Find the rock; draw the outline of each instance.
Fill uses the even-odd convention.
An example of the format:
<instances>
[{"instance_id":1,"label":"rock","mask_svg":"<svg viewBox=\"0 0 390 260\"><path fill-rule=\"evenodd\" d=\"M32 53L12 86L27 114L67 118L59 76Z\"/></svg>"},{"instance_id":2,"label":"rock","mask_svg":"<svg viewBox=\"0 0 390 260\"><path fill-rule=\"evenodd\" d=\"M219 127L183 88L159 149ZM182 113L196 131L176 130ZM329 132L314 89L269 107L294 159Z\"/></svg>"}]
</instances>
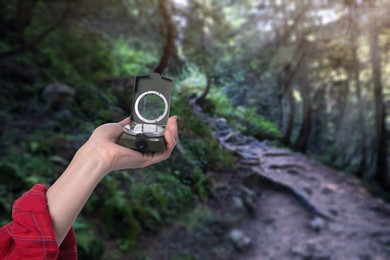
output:
<instances>
[{"instance_id":1,"label":"rock","mask_svg":"<svg viewBox=\"0 0 390 260\"><path fill-rule=\"evenodd\" d=\"M66 85L62 83L56 82L51 84L50 84L45 87L42 93L42 96L46 96L62 94L69 95L73 96L75 91L72 88L67 85Z\"/></svg>"},{"instance_id":2,"label":"rock","mask_svg":"<svg viewBox=\"0 0 390 260\"><path fill-rule=\"evenodd\" d=\"M213 136L217 137L221 142L221 138L229 134L231 132L227 129L220 129L222 130L218 130L213 132Z\"/></svg>"},{"instance_id":3,"label":"rock","mask_svg":"<svg viewBox=\"0 0 390 260\"><path fill-rule=\"evenodd\" d=\"M232 198L233 202L233 209L241 212L245 211L245 206L243 200L239 197L235 196Z\"/></svg>"},{"instance_id":4,"label":"rock","mask_svg":"<svg viewBox=\"0 0 390 260\"><path fill-rule=\"evenodd\" d=\"M331 184L326 184L322 186L321 193L326 195L334 193L338 188L337 185Z\"/></svg>"},{"instance_id":5,"label":"rock","mask_svg":"<svg viewBox=\"0 0 390 260\"><path fill-rule=\"evenodd\" d=\"M313 219L312 220L310 223L310 227L317 232L319 232L325 228L325 220L322 218L317 216Z\"/></svg>"},{"instance_id":6,"label":"rock","mask_svg":"<svg viewBox=\"0 0 390 260\"><path fill-rule=\"evenodd\" d=\"M245 160L254 160L259 161L258 157L256 157L258 156L254 154L250 151L246 150L243 150L241 149L236 152Z\"/></svg>"},{"instance_id":7,"label":"rock","mask_svg":"<svg viewBox=\"0 0 390 260\"><path fill-rule=\"evenodd\" d=\"M240 164L251 165L258 165L260 163L258 159L244 159L240 161L242 163Z\"/></svg>"},{"instance_id":8,"label":"rock","mask_svg":"<svg viewBox=\"0 0 390 260\"><path fill-rule=\"evenodd\" d=\"M238 140L237 133L233 132L231 133L230 133L225 137L223 141L229 143L233 143L237 141Z\"/></svg>"},{"instance_id":9,"label":"rock","mask_svg":"<svg viewBox=\"0 0 390 260\"><path fill-rule=\"evenodd\" d=\"M255 198L255 192L254 192L246 187L244 186L242 186L242 191L241 198L246 210L250 215L255 216L256 211Z\"/></svg>"},{"instance_id":10,"label":"rock","mask_svg":"<svg viewBox=\"0 0 390 260\"><path fill-rule=\"evenodd\" d=\"M363 253L359 255L355 258L358 260L369 260L373 259L370 254Z\"/></svg>"},{"instance_id":11,"label":"rock","mask_svg":"<svg viewBox=\"0 0 390 260\"><path fill-rule=\"evenodd\" d=\"M303 189L303 190L306 194L311 195L313 194L313 190L308 186L304 186Z\"/></svg>"},{"instance_id":12,"label":"rock","mask_svg":"<svg viewBox=\"0 0 390 260\"><path fill-rule=\"evenodd\" d=\"M67 85L63 84L64 83L55 82L44 87L41 96L49 106L50 109L58 110L61 109L67 105L73 97L75 93L74 89L73 89Z\"/></svg>"},{"instance_id":13,"label":"rock","mask_svg":"<svg viewBox=\"0 0 390 260\"><path fill-rule=\"evenodd\" d=\"M312 239L309 239L304 243L291 248L290 252L294 255L300 257L300 259L322 260L329 260L332 258L329 254L321 252L321 249L324 247L320 245L321 241L316 240Z\"/></svg>"},{"instance_id":14,"label":"rock","mask_svg":"<svg viewBox=\"0 0 390 260\"><path fill-rule=\"evenodd\" d=\"M246 249L251 245L252 241L243 231L238 229L233 229L229 234L229 238L237 249L242 250Z\"/></svg>"},{"instance_id":15,"label":"rock","mask_svg":"<svg viewBox=\"0 0 390 260\"><path fill-rule=\"evenodd\" d=\"M229 126L226 118L218 118L216 121L215 125L219 130L220 128L220 130L229 128Z\"/></svg>"},{"instance_id":16,"label":"rock","mask_svg":"<svg viewBox=\"0 0 390 260\"><path fill-rule=\"evenodd\" d=\"M330 223L328 229L329 227L329 231L338 236L339 235L344 234L342 233L346 230L345 229L342 224L336 223Z\"/></svg>"},{"instance_id":17,"label":"rock","mask_svg":"<svg viewBox=\"0 0 390 260\"><path fill-rule=\"evenodd\" d=\"M338 216L338 210L337 210L333 208L332 208L328 210L329 213L334 216Z\"/></svg>"}]
</instances>

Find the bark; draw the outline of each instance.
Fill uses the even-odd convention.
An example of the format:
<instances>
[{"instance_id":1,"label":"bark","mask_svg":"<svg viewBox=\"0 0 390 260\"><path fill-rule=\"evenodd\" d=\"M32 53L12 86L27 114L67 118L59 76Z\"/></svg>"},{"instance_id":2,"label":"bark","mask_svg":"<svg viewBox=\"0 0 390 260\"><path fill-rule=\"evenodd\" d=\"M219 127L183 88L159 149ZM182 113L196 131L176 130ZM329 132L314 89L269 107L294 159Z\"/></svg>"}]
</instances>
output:
<instances>
[{"instance_id":1,"label":"bark","mask_svg":"<svg viewBox=\"0 0 390 260\"><path fill-rule=\"evenodd\" d=\"M334 83L332 87L335 89L335 94L336 94L335 98L337 103L338 111L340 111L336 114L335 121L335 134L337 147L337 151L334 155L334 159L340 161L342 167L347 167L350 161L346 159L347 155L347 150L350 134L347 134L345 130L346 123L345 121L348 99L350 89L351 75L348 75L347 81L341 81L336 84ZM335 159L340 158L342 159Z\"/></svg>"},{"instance_id":2,"label":"bark","mask_svg":"<svg viewBox=\"0 0 390 260\"><path fill-rule=\"evenodd\" d=\"M376 180L383 188L390 189L390 185L388 176L387 171L388 171L387 158L387 151L388 147L387 142L387 132L385 119L386 117L386 110L385 106L382 106L381 122L381 127L380 129L381 133L379 136L378 141L379 143L377 161L377 165Z\"/></svg>"},{"instance_id":3,"label":"bark","mask_svg":"<svg viewBox=\"0 0 390 260\"><path fill-rule=\"evenodd\" d=\"M161 13L164 23L166 30L166 40L162 55L160 59L159 63L155 69L154 68L154 72L161 74L163 73L167 66L174 46L175 32L175 28L170 14L167 7L167 1L165 0L160 0L159 3L159 9Z\"/></svg>"},{"instance_id":4,"label":"bark","mask_svg":"<svg viewBox=\"0 0 390 260\"><path fill-rule=\"evenodd\" d=\"M295 119L295 106L296 104L295 99L293 95L293 91L291 87L288 89L288 93L289 111L289 116L288 118L286 130L284 135L282 141L284 144L289 145L290 143L291 137L293 130Z\"/></svg>"},{"instance_id":5,"label":"bark","mask_svg":"<svg viewBox=\"0 0 390 260\"><path fill-rule=\"evenodd\" d=\"M285 133L282 139L282 142L287 145L289 145L295 121L295 100L293 94L293 90L292 83L294 78L302 64L306 55L308 48L308 42L302 36L302 40L299 43L293 59L298 59L292 71L290 67L290 64L286 65L284 70L286 75L286 80L282 92L282 97L286 92L288 95L289 109L289 113L287 125Z\"/></svg>"},{"instance_id":6,"label":"bark","mask_svg":"<svg viewBox=\"0 0 390 260\"><path fill-rule=\"evenodd\" d=\"M207 78L206 85L202 93L199 97L197 97L195 101L197 104L201 104L206 98L211 88L212 79L211 74L209 71L206 77Z\"/></svg>"},{"instance_id":7,"label":"bark","mask_svg":"<svg viewBox=\"0 0 390 260\"><path fill-rule=\"evenodd\" d=\"M381 58L379 54L380 49L379 42L379 35L378 28L373 17L371 17L369 29L369 38L371 59L372 71L373 82L374 86L375 116L376 150L376 169L375 178L379 185L383 187L388 186L387 167L387 137L386 139L387 131L385 121L386 116L385 113L385 108L383 94L382 78L381 65Z\"/></svg>"},{"instance_id":8,"label":"bark","mask_svg":"<svg viewBox=\"0 0 390 260\"><path fill-rule=\"evenodd\" d=\"M362 96L362 88L360 80L360 64L357 53L358 45L357 40L358 30L356 21L355 17L357 16L357 9L356 5L352 5L350 9L349 17L351 26L350 40L352 59L352 77L355 84L356 92L356 96L358 103L358 121L362 127L359 128L360 142L360 149L361 159L358 171L356 172L357 177L362 178L365 176L365 172L367 167L368 149L366 144L367 140L366 119L364 113L364 104Z\"/></svg>"},{"instance_id":9,"label":"bark","mask_svg":"<svg viewBox=\"0 0 390 260\"><path fill-rule=\"evenodd\" d=\"M303 121L297 138L295 143L294 146L295 149L301 152L306 152L307 150L308 141L310 136L312 125L311 120L312 122L312 111L311 104L307 102L309 101L304 101L303 107L304 113Z\"/></svg>"},{"instance_id":10,"label":"bark","mask_svg":"<svg viewBox=\"0 0 390 260\"><path fill-rule=\"evenodd\" d=\"M306 59L302 58L301 70L300 72L299 79L301 88L302 104L302 123L296 140L294 146L295 149L302 152L306 152L309 138L311 132L312 124L312 106L310 89L308 75L308 69Z\"/></svg>"}]
</instances>

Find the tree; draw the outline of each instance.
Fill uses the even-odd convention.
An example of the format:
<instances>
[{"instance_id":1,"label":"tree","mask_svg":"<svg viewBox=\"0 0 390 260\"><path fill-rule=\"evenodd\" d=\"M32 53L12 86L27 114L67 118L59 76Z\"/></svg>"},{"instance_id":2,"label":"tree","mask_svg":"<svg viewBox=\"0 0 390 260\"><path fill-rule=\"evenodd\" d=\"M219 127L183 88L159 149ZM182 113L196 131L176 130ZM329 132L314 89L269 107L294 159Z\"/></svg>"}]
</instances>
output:
<instances>
[{"instance_id":1,"label":"tree","mask_svg":"<svg viewBox=\"0 0 390 260\"><path fill-rule=\"evenodd\" d=\"M166 34L165 45L159 62L157 66L153 71L162 74L163 72L166 68L168 64L169 58L174 48L175 32L175 27L173 23L172 18L169 12L169 1L167 0L160 0L158 6L159 9L162 17L165 28Z\"/></svg>"},{"instance_id":2,"label":"tree","mask_svg":"<svg viewBox=\"0 0 390 260\"><path fill-rule=\"evenodd\" d=\"M374 112L375 124L376 142L375 146L376 152L376 167L375 178L379 185L385 187L389 186L387 172L388 168L387 163L387 131L385 121L386 117L386 113L383 94L381 60L379 53L380 49L379 42L379 28L377 19L371 13L370 17L369 28L369 35L368 33L369 40L371 60L374 97Z\"/></svg>"},{"instance_id":3,"label":"tree","mask_svg":"<svg viewBox=\"0 0 390 260\"><path fill-rule=\"evenodd\" d=\"M310 83L308 77L309 70L308 69L307 59L303 57L303 60L300 66L299 78L300 92L302 99L302 121L298 135L297 139L295 140L294 147L297 151L306 152L311 130L312 124L312 107ZM304 38L303 41L307 41Z\"/></svg>"},{"instance_id":4,"label":"tree","mask_svg":"<svg viewBox=\"0 0 390 260\"><path fill-rule=\"evenodd\" d=\"M348 14L349 24L351 28L349 40L350 40L351 56L352 58L350 72L351 70L353 80L355 84L356 96L358 103L357 111L358 115L358 122L362 125L359 129L360 137L360 149L361 159L359 167L357 171L357 176L363 179L367 165L368 152L366 144L367 140L366 119L363 111L364 107L362 95L362 88L360 78L360 62L358 58L358 30L359 22L356 18L360 17L359 11L359 7L356 2L350 1L345 3L348 8Z\"/></svg>"}]
</instances>

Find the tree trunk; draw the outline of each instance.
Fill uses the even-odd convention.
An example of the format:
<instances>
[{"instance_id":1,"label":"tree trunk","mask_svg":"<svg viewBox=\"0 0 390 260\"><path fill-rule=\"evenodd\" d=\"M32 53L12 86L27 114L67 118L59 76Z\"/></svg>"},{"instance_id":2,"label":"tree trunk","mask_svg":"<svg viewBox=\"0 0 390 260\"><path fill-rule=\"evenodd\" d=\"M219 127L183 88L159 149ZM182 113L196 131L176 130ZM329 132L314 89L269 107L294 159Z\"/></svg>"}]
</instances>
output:
<instances>
[{"instance_id":1,"label":"tree trunk","mask_svg":"<svg viewBox=\"0 0 390 260\"><path fill-rule=\"evenodd\" d=\"M159 9L163 18L165 27L166 29L166 40L163 52L158 65L157 66L154 70L154 72L161 74L163 73L167 66L173 49L174 48L175 30L174 23L173 25L172 19L167 7L167 1L165 0L160 0L159 3Z\"/></svg>"},{"instance_id":2,"label":"tree trunk","mask_svg":"<svg viewBox=\"0 0 390 260\"><path fill-rule=\"evenodd\" d=\"M301 69L301 64L304 68L302 69L305 70L305 65L303 64L306 56L307 51L309 47L309 43L306 40L303 34L300 41L297 45L297 48L293 56L293 60L298 59L293 69L291 69L291 64L287 64L284 69L286 79L282 93L286 92L288 93L289 109L289 114L288 121L285 133L282 139L282 142L287 145L289 145L295 121L295 100L293 94L293 89L292 84L293 80L299 69Z\"/></svg>"},{"instance_id":3,"label":"tree trunk","mask_svg":"<svg viewBox=\"0 0 390 260\"><path fill-rule=\"evenodd\" d=\"M368 151L366 143L367 141L367 134L365 117L364 112L364 105L361 92L362 92L361 87L362 88L360 80L360 64L357 53L358 49L358 43L357 39L358 31L357 22L355 18L358 15L357 10L357 6L354 5L350 7L349 17L351 26L350 41L352 60L352 77L355 84L356 92L356 97L358 102L358 106L357 110L358 114L358 121L361 126L359 129L360 149L361 159L359 167L356 174L360 178L364 178L367 166Z\"/></svg>"},{"instance_id":4,"label":"tree trunk","mask_svg":"<svg viewBox=\"0 0 390 260\"><path fill-rule=\"evenodd\" d=\"M206 85L202 93L199 97L196 98L195 102L200 105L206 98L211 88L212 82L211 72L208 72L206 76Z\"/></svg>"},{"instance_id":5,"label":"tree trunk","mask_svg":"<svg viewBox=\"0 0 390 260\"><path fill-rule=\"evenodd\" d=\"M311 93L309 83L307 62L305 58L302 58L301 69L299 77L299 82L301 87L300 90L302 98L302 123L296 140L294 146L295 149L302 152L307 152L307 146L311 131L312 120Z\"/></svg>"},{"instance_id":6,"label":"tree trunk","mask_svg":"<svg viewBox=\"0 0 390 260\"><path fill-rule=\"evenodd\" d=\"M389 190L390 189L390 185L388 176L387 172L388 168L387 161L387 132L385 119L386 117L386 110L385 106L382 106L381 121L381 125L380 132L381 132L378 139L379 144L377 160L377 165L376 180L380 186Z\"/></svg>"},{"instance_id":7,"label":"tree trunk","mask_svg":"<svg viewBox=\"0 0 390 260\"><path fill-rule=\"evenodd\" d=\"M302 99L303 105L302 104L303 115L302 122L297 139L296 140L294 146L295 149L301 152L306 152L307 150L307 146L311 131L311 127L312 115L311 99L308 86L307 85L303 87L302 86L302 90L301 94L303 95L303 101Z\"/></svg>"},{"instance_id":8,"label":"tree trunk","mask_svg":"<svg viewBox=\"0 0 390 260\"><path fill-rule=\"evenodd\" d=\"M350 138L350 134L346 133L345 129L346 123L345 121L348 102L348 98L350 90L351 75L349 73L347 80L338 82L340 84L334 84L332 88L335 88L336 98L335 96L339 113L337 114L335 122L335 132L337 148L337 152L333 155L340 161L342 167L347 167L350 161L346 159L348 156L347 151L348 145Z\"/></svg>"},{"instance_id":9,"label":"tree trunk","mask_svg":"<svg viewBox=\"0 0 390 260\"><path fill-rule=\"evenodd\" d=\"M387 137L386 139L387 132L385 122L385 108L384 103L382 82L381 67L381 58L379 54L380 49L379 42L379 37L378 26L376 25L376 21L374 17L371 17L369 29L369 38L371 59L372 71L373 82L374 86L375 116L376 150L376 169L375 178L379 185L385 188L388 184L387 169Z\"/></svg>"},{"instance_id":10,"label":"tree trunk","mask_svg":"<svg viewBox=\"0 0 390 260\"><path fill-rule=\"evenodd\" d=\"M292 80L294 75L291 74L291 66L292 65L288 64L284 66L284 75L285 81L281 94L281 98L283 98L285 92L286 93L287 93L289 109L288 110L288 119L286 128L282 141L285 145L289 145L294 125L295 117L295 100L293 94L292 84ZM296 65L299 66L299 63Z\"/></svg>"},{"instance_id":11,"label":"tree trunk","mask_svg":"<svg viewBox=\"0 0 390 260\"><path fill-rule=\"evenodd\" d=\"M287 91L289 106L289 116L288 118L286 130L284 135L282 139L282 142L286 145L290 145L291 136L293 131L295 119L295 99L293 95L293 91L292 87L289 87Z\"/></svg>"}]
</instances>

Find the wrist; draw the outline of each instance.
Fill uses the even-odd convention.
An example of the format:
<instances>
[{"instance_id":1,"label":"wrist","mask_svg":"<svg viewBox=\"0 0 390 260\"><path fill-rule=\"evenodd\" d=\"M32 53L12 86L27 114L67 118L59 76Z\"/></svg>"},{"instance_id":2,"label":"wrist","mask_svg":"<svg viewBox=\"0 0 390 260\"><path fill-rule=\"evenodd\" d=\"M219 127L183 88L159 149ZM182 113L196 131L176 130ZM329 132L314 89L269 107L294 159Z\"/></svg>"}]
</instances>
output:
<instances>
[{"instance_id":1,"label":"wrist","mask_svg":"<svg viewBox=\"0 0 390 260\"><path fill-rule=\"evenodd\" d=\"M82 146L77 152L73 160L72 164L74 163L81 166L78 167L83 167L88 172L93 175L100 180L101 179L109 172L110 165L109 164L97 149L93 149L95 148L88 142Z\"/></svg>"}]
</instances>

